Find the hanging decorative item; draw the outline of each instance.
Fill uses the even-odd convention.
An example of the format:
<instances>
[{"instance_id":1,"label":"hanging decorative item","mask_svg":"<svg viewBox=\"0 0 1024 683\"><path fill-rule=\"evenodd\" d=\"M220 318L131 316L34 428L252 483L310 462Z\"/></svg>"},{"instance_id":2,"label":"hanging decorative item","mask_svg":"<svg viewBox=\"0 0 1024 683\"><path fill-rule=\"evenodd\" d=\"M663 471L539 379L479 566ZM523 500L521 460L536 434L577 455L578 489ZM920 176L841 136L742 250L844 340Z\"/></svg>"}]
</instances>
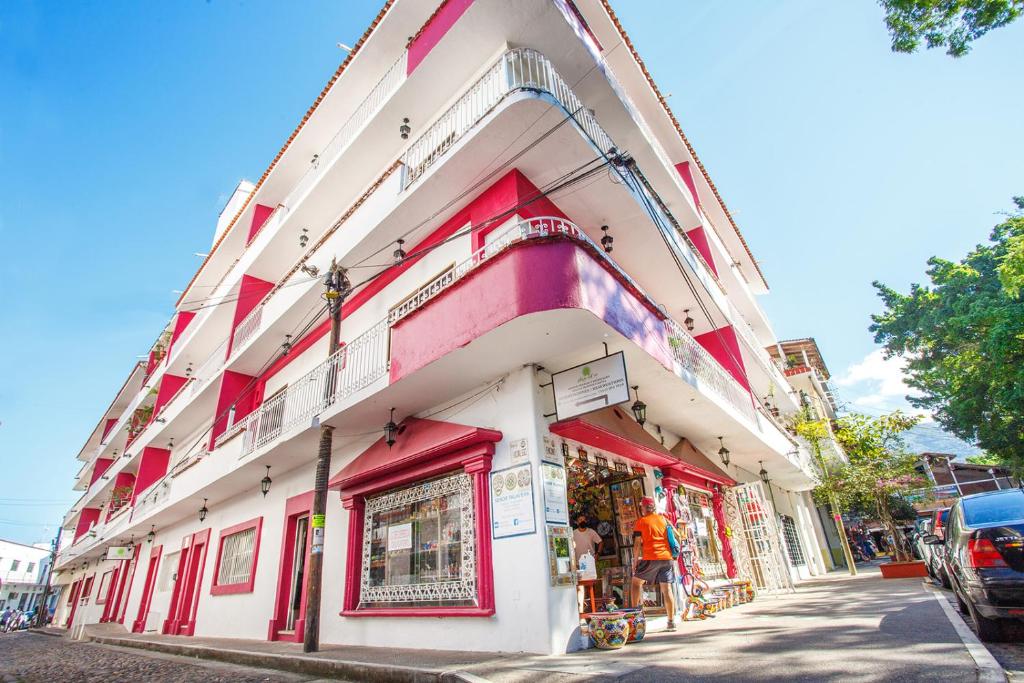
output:
<instances>
[{"instance_id":1,"label":"hanging decorative item","mask_svg":"<svg viewBox=\"0 0 1024 683\"><path fill-rule=\"evenodd\" d=\"M653 473L654 479L659 480L663 478L663 472L658 468L654 468Z\"/></svg>"},{"instance_id":2,"label":"hanging decorative item","mask_svg":"<svg viewBox=\"0 0 1024 683\"><path fill-rule=\"evenodd\" d=\"M384 427L385 439L388 448L392 447L396 441L398 430L397 426L393 419L395 408L390 408L390 418Z\"/></svg>"},{"instance_id":3,"label":"hanging decorative item","mask_svg":"<svg viewBox=\"0 0 1024 683\"><path fill-rule=\"evenodd\" d=\"M272 466L266 465L266 473L265 477L261 481L261 492L265 498L271 488L272 480L269 475L270 470Z\"/></svg>"}]
</instances>

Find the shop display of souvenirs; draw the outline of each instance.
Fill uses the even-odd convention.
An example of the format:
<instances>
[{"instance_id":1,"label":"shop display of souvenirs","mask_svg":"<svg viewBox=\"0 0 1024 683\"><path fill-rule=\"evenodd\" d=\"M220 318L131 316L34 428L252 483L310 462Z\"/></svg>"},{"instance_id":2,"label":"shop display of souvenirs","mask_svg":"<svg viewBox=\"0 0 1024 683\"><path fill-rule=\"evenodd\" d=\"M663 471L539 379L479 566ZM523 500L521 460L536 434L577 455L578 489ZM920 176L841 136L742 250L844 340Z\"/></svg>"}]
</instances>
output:
<instances>
[{"instance_id":1,"label":"shop display of souvenirs","mask_svg":"<svg viewBox=\"0 0 1024 683\"><path fill-rule=\"evenodd\" d=\"M622 612L608 612L604 613L592 613L590 620L590 634L595 646L599 649L612 650L621 648L626 644L630 629L628 620Z\"/></svg>"},{"instance_id":2,"label":"shop display of souvenirs","mask_svg":"<svg viewBox=\"0 0 1024 683\"><path fill-rule=\"evenodd\" d=\"M627 642L637 642L642 641L646 633L646 617L641 608L630 608L621 610L625 616L629 627L629 632Z\"/></svg>"}]
</instances>

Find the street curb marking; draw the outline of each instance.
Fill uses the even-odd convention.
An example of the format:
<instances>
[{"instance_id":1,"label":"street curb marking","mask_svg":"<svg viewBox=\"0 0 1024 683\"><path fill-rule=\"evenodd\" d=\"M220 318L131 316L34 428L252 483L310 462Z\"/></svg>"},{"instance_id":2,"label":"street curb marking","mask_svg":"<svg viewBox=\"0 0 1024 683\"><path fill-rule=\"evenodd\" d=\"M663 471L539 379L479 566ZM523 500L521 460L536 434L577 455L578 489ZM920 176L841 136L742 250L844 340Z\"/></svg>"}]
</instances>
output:
<instances>
[{"instance_id":1,"label":"street curb marking","mask_svg":"<svg viewBox=\"0 0 1024 683\"><path fill-rule=\"evenodd\" d=\"M937 601L973 660L978 668L978 683L1006 683L1007 679L1005 672L991 653L971 630L960 616L953 608L941 592L926 584L922 584L925 588Z\"/></svg>"}]
</instances>

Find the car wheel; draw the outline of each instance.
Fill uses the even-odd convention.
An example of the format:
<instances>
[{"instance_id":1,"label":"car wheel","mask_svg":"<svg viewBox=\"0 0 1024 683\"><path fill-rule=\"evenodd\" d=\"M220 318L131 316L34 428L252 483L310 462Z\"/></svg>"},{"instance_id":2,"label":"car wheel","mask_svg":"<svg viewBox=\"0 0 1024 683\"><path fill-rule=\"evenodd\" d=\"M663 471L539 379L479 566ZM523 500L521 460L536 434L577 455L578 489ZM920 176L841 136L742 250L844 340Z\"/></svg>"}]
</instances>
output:
<instances>
[{"instance_id":1,"label":"car wheel","mask_svg":"<svg viewBox=\"0 0 1024 683\"><path fill-rule=\"evenodd\" d=\"M974 606L968 603L969 613L976 632L980 640L988 642L997 642L1001 640L1003 636L1003 631L1001 623L998 620L986 618L979 613Z\"/></svg>"}]
</instances>

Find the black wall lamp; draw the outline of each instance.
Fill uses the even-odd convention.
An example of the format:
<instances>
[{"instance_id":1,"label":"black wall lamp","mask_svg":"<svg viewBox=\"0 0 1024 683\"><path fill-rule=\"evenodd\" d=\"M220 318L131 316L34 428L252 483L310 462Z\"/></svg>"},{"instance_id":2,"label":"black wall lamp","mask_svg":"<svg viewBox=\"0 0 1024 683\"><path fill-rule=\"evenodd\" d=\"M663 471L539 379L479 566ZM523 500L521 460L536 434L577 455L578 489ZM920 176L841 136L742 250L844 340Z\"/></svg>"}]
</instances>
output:
<instances>
[{"instance_id":1,"label":"black wall lamp","mask_svg":"<svg viewBox=\"0 0 1024 683\"><path fill-rule=\"evenodd\" d=\"M199 509L199 520L200 522L204 521L208 513L208 509L206 504L208 499L204 498L204 502L203 506Z\"/></svg>"},{"instance_id":2,"label":"black wall lamp","mask_svg":"<svg viewBox=\"0 0 1024 683\"><path fill-rule=\"evenodd\" d=\"M639 399L638 390L638 385L634 385L632 388L634 391L636 399L634 403L632 404L631 409L637 423L643 426L646 421L646 404Z\"/></svg>"},{"instance_id":3,"label":"black wall lamp","mask_svg":"<svg viewBox=\"0 0 1024 683\"><path fill-rule=\"evenodd\" d=\"M730 451L724 445L723 437L719 435L720 447L718 453L722 462L724 466L728 466L730 462Z\"/></svg>"},{"instance_id":4,"label":"black wall lamp","mask_svg":"<svg viewBox=\"0 0 1024 683\"><path fill-rule=\"evenodd\" d=\"M601 229L604 234L600 241L605 253L611 253L613 250L613 246L614 238L608 234L609 226L602 224Z\"/></svg>"},{"instance_id":5,"label":"black wall lamp","mask_svg":"<svg viewBox=\"0 0 1024 683\"><path fill-rule=\"evenodd\" d=\"M398 427L393 419L395 408L390 408L390 418L384 428L386 445L390 448L393 446L396 441L398 431Z\"/></svg>"},{"instance_id":6,"label":"black wall lamp","mask_svg":"<svg viewBox=\"0 0 1024 683\"><path fill-rule=\"evenodd\" d=\"M269 475L270 470L272 466L266 465L266 474L261 481L261 490L263 497L267 497L266 496L271 488L272 480Z\"/></svg>"}]
</instances>

